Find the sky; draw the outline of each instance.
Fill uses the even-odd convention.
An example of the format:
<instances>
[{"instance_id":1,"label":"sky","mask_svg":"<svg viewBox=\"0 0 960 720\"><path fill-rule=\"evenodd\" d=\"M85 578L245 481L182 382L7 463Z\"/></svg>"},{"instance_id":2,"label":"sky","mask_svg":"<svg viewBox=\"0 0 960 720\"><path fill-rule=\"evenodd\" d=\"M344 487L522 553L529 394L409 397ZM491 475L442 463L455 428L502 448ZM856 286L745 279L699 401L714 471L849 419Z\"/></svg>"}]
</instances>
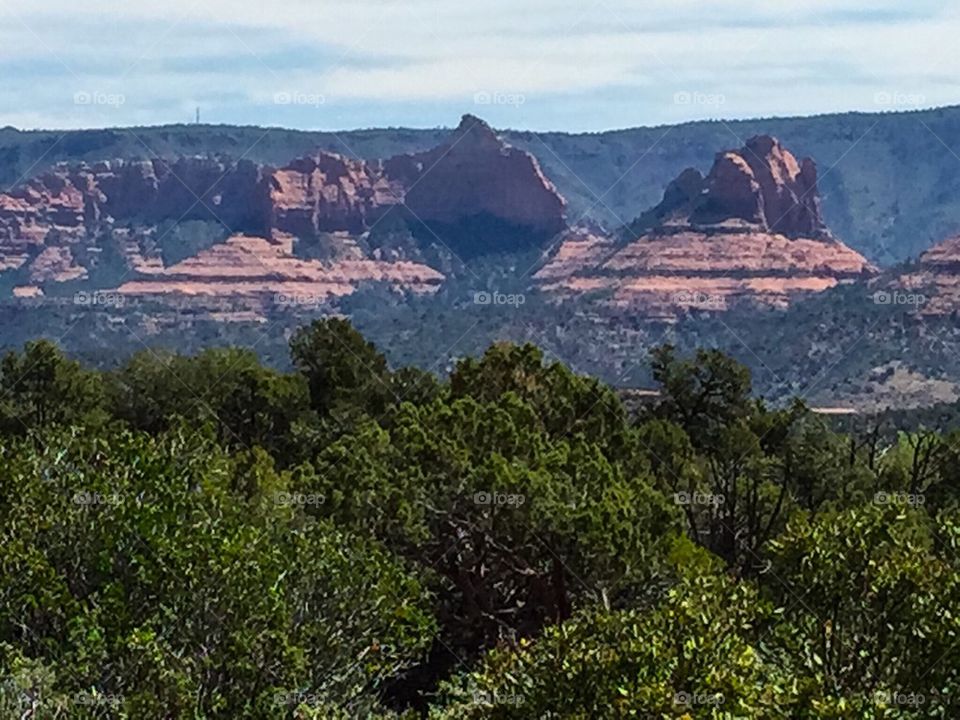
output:
<instances>
[{"instance_id":1,"label":"sky","mask_svg":"<svg viewBox=\"0 0 960 720\"><path fill-rule=\"evenodd\" d=\"M202 122L325 129L398 126L421 127L453 126L468 111L503 129L590 131L702 119L804 115L853 110L904 110L960 103L960 3L925 0L596 0L151 0L49 0L27 3L0 0L0 126L59 129L193 122L198 106Z\"/></svg>"}]
</instances>

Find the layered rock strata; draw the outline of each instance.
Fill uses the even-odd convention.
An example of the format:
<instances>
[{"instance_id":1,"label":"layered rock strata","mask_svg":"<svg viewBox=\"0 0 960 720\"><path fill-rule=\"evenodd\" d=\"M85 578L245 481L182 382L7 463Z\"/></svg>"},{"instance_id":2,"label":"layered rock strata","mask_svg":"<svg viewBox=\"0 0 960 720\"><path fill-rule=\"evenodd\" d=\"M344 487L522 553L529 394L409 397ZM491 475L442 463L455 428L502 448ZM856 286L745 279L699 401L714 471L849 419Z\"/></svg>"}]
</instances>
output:
<instances>
[{"instance_id":1,"label":"layered rock strata","mask_svg":"<svg viewBox=\"0 0 960 720\"><path fill-rule=\"evenodd\" d=\"M403 252L380 247L377 241L358 243L391 213L431 244L463 257L536 244L564 228L564 203L530 154L508 146L482 120L466 115L446 143L429 152L398 156L385 161L361 161L322 151L300 158L279 169L220 158L179 158L174 160L118 161L58 167L0 196L0 271L14 272L20 295L41 293L43 284L101 279L108 273L121 279L123 293L247 295L253 286L238 286L239 278L276 291L277 283L318 283L316 295L341 295L365 282L384 282L419 293L434 289L442 276L419 260L416 247L400 242ZM193 257L176 257L168 268L163 265L172 230L190 221L200 221L222 236L214 247L190 247ZM358 245L370 248L366 257Z\"/></svg>"},{"instance_id":2,"label":"layered rock strata","mask_svg":"<svg viewBox=\"0 0 960 720\"><path fill-rule=\"evenodd\" d=\"M619 307L629 307L652 317L672 318L689 310L723 311L738 301L749 300L783 306L799 295L816 292L877 272L865 258L831 236L821 216L815 164L809 159L800 162L775 139L765 136L750 139L741 150L719 153L708 176L690 168L668 185L661 203L637 219L616 239L576 230L570 232L536 277L547 290L567 298L590 292Z\"/></svg>"}]
</instances>

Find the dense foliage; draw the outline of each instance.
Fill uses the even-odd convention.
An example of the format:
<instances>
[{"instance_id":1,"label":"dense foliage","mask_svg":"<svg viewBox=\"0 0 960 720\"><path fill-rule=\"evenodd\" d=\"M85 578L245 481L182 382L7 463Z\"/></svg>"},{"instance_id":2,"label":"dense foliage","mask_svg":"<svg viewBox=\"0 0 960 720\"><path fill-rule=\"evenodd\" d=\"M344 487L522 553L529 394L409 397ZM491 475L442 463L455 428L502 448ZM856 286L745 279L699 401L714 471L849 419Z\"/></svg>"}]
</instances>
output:
<instances>
[{"instance_id":1,"label":"dense foliage","mask_svg":"<svg viewBox=\"0 0 960 720\"><path fill-rule=\"evenodd\" d=\"M954 718L960 709L960 435L924 428L862 425L840 432L800 403L772 409L753 396L749 371L717 350L685 355L667 345L652 352L648 367L662 394L629 412L609 387L550 362L533 345L495 344L480 357L459 360L445 379L411 368L391 369L383 356L345 321L331 318L301 329L291 340L291 373L266 368L248 350L211 349L192 357L146 351L109 373L89 370L48 342L34 342L0 360L0 718L717 718Z\"/></svg>"}]
</instances>

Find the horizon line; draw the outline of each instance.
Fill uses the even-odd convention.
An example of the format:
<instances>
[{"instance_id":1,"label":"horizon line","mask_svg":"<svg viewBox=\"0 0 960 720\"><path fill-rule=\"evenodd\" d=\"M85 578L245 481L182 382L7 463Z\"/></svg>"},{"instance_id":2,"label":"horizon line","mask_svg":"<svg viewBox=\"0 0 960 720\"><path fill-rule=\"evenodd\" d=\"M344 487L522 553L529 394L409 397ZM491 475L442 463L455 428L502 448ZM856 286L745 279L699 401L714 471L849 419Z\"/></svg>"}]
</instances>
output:
<instances>
[{"instance_id":1,"label":"horizon line","mask_svg":"<svg viewBox=\"0 0 960 720\"><path fill-rule=\"evenodd\" d=\"M860 116L864 117L918 114L950 110L960 110L960 100L956 104L936 105L924 107L890 108L869 111L865 110L841 110L803 115L778 115L735 117L698 118L671 123L626 125L597 130L521 129L510 127L492 127L499 132L520 135L527 133L559 135L578 135L587 136L638 130L651 130L699 125L805 120L829 117ZM48 127L22 128L12 125L0 126L0 132L14 132L19 134L72 133L118 131L137 129L154 130L173 128L223 128L269 130L278 130L308 134L326 133L330 134L397 131L429 132L434 131L453 131L457 125L414 126L410 125L386 125L355 127L342 127L329 129L274 125L241 124L228 122L212 123L168 122L155 124L94 126L79 128L66 128ZM465 112L460 117L468 115L481 117L473 112Z\"/></svg>"}]
</instances>

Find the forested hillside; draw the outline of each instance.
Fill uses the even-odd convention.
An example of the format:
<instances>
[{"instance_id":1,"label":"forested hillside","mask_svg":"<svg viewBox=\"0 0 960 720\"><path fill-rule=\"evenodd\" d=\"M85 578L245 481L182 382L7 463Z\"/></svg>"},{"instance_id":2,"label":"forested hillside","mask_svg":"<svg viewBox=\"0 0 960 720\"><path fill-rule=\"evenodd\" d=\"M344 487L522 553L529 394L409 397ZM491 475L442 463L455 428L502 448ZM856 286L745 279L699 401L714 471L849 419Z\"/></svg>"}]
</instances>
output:
<instances>
[{"instance_id":1,"label":"forested hillside","mask_svg":"<svg viewBox=\"0 0 960 720\"><path fill-rule=\"evenodd\" d=\"M444 381L419 369L394 367L343 319L322 319L291 338L289 373L266 368L250 350L210 349L192 357L143 352L112 372L91 371L46 341L29 343L0 363L0 718L495 718L955 718L960 710L960 431L859 420L837 429L799 403L775 411L754 397L749 371L717 350L686 354L662 345L646 360L660 397L627 411L611 388L551 363L532 345L495 344L479 357L460 359Z\"/></svg>"}]
</instances>

